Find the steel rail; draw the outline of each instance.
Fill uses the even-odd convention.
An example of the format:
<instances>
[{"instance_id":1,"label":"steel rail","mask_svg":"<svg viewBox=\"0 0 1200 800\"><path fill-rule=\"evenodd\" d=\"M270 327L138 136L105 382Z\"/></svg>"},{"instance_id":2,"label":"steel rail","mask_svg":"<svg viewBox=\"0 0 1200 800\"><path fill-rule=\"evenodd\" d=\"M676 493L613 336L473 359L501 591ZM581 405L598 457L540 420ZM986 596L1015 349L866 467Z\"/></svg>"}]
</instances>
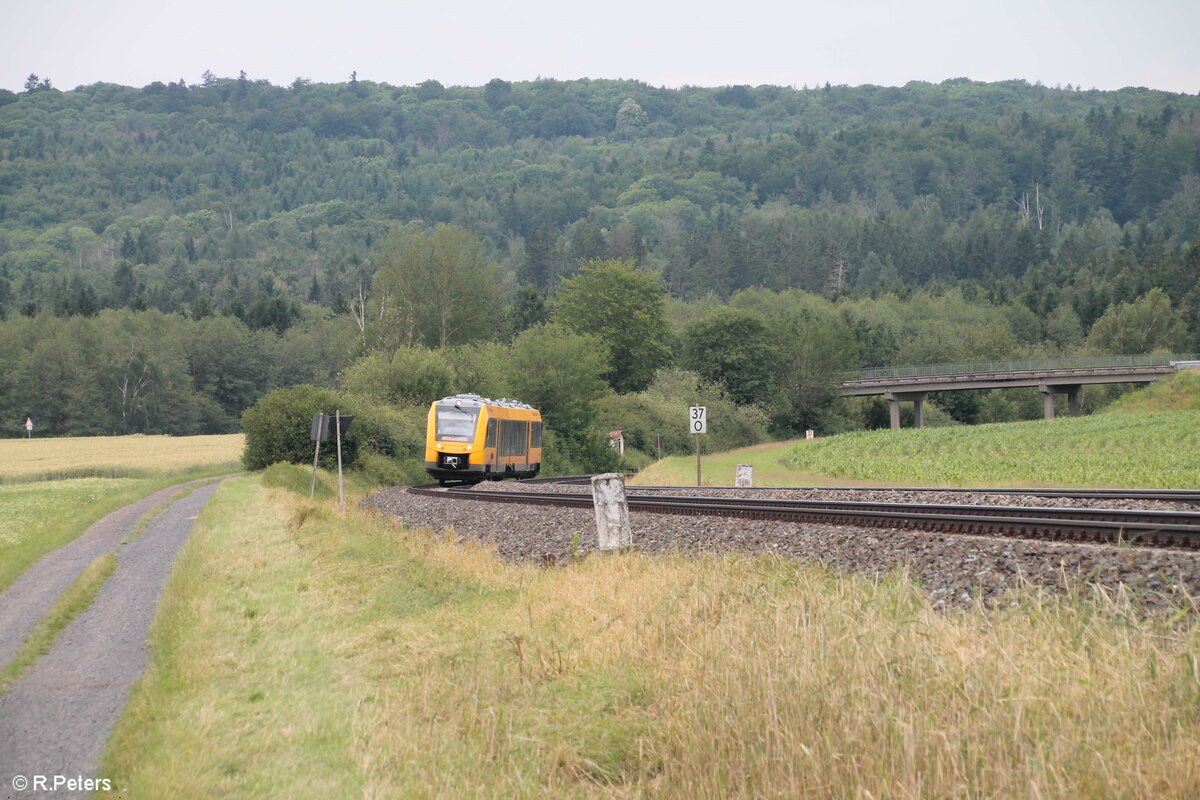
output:
<instances>
[{"instance_id":1,"label":"steel rail","mask_svg":"<svg viewBox=\"0 0 1200 800\"><path fill-rule=\"evenodd\" d=\"M628 494L627 500L632 510L659 513L744 517L748 518L972 534L1001 535L1040 539L1150 544L1168 547L1200 548L1200 513L1192 512L1079 508L900 503L864 503L856 501L749 499ZM584 493L530 492L458 488L443 490L425 487L409 490L428 495L486 501L592 508L591 495Z\"/></svg>"},{"instance_id":2,"label":"steel rail","mask_svg":"<svg viewBox=\"0 0 1200 800\"><path fill-rule=\"evenodd\" d=\"M1180 489L1141 490L1137 489L1058 488L926 487L888 486L814 486L748 487L709 486L701 487L706 491L728 492L809 491L835 491L848 493L885 492L918 492L952 494L985 494L1070 499L1091 499L1174 502L1200 504L1200 491ZM647 486L627 486L627 491L649 492L675 490L681 490L686 487L670 486ZM578 479L563 483L576 483Z\"/></svg>"}]
</instances>

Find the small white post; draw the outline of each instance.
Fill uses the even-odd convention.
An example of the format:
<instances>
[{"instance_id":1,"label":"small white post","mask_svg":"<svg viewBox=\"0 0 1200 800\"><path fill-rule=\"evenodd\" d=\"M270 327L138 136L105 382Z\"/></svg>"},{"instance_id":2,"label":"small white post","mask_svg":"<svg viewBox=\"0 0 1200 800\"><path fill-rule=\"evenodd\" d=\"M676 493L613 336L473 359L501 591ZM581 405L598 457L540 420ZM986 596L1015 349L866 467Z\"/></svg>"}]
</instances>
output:
<instances>
[{"instance_id":1,"label":"small white post","mask_svg":"<svg viewBox=\"0 0 1200 800\"><path fill-rule=\"evenodd\" d=\"M343 480L342 473L342 442L340 420L340 410L335 410L335 421L337 429L337 451L339 508L344 508Z\"/></svg>"},{"instance_id":2,"label":"small white post","mask_svg":"<svg viewBox=\"0 0 1200 800\"><path fill-rule=\"evenodd\" d=\"M618 473L609 473L592 476L591 481L598 537L597 546L600 551L610 551L623 549L632 546L632 535L625 492L624 476Z\"/></svg>"},{"instance_id":3,"label":"small white post","mask_svg":"<svg viewBox=\"0 0 1200 800\"><path fill-rule=\"evenodd\" d=\"M735 477L735 487L740 488L749 488L753 486L753 469L752 465L746 464L740 464L736 466Z\"/></svg>"}]
</instances>

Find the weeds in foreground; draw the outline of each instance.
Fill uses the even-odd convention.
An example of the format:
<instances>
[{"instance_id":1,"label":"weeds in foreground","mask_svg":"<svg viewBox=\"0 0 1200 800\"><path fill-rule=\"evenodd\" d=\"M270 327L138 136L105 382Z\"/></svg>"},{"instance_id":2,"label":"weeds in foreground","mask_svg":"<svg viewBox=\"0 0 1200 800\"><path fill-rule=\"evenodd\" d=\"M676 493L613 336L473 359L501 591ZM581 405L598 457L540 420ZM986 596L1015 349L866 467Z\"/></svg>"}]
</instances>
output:
<instances>
[{"instance_id":1,"label":"weeds in foreground","mask_svg":"<svg viewBox=\"0 0 1200 800\"><path fill-rule=\"evenodd\" d=\"M361 796L871 796L878 797L1073 796L1190 797L1200 792L1200 628L1193 610L1147 617L1125 593L1073 587L1065 598L1022 593L1007 608L940 613L902 571L875 582L769 557L652 557L630 552L550 568L509 566L470 540L399 529L384 519L244 481L223 487L188 546L154 637L155 668L137 693L108 763L135 794L287 795L308 793L295 781L318 781L323 794Z\"/></svg>"}]
</instances>

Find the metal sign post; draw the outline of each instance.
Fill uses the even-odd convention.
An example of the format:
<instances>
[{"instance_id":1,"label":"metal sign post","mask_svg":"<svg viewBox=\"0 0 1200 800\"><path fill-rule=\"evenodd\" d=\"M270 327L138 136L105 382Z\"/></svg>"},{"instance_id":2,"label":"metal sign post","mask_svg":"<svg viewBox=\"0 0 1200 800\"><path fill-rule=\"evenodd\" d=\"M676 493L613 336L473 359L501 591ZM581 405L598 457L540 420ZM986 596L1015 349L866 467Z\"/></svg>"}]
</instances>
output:
<instances>
[{"instance_id":1,"label":"metal sign post","mask_svg":"<svg viewBox=\"0 0 1200 800\"><path fill-rule=\"evenodd\" d=\"M706 407L700 406L692 406L689 412L689 427L691 434L696 436L696 452L697 486L702 486L701 461L701 445L699 436L706 433L707 428L706 411Z\"/></svg>"},{"instance_id":2,"label":"metal sign post","mask_svg":"<svg viewBox=\"0 0 1200 800\"><path fill-rule=\"evenodd\" d=\"M340 416L340 410L336 410L334 415L320 413L313 415L312 421L311 438L315 443L312 480L310 487L310 498L315 496L315 490L321 441L327 440L330 436L330 422L334 423L336 427L337 459L338 469L338 488L339 506L344 507L343 473L342 456L342 442L348 431L354 419L354 415Z\"/></svg>"},{"instance_id":3,"label":"metal sign post","mask_svg":"<svg viewBox=\"0 0 1200 800\"><path fill-rule=\"evenodd\" d=\"M326 415L321 412L313 416L312 428L310 438L315 442L315 446L312 475L310 487L310 498L315 497L315 486L317 475L319 453L321 440L328 437L328 428Z\"/></svg>"}]
</instances>

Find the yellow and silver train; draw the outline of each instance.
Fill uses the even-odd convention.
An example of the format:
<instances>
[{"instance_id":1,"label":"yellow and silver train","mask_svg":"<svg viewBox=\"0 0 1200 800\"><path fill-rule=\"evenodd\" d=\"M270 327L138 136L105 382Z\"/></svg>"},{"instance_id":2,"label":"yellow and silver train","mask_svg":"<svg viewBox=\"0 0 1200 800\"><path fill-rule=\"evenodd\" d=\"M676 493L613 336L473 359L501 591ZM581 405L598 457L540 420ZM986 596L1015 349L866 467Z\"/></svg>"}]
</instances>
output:
<instances>
[{"instance_id":1,"label":"yellow and silver train","mask_svg":"<svg viewBox=\"0 0 1200 800\"><path fill-rule=\"evenodd\" d=\"M534 477L540 470L542 457L542 422L540 412L529 405L508 399L492 400L473 394L458 394L432 402L428 416L425 459L426 471L443 485L449 482L475 483L484 480L499 480L507 477L524 478Z\"/></svg>"}]
</instances>

